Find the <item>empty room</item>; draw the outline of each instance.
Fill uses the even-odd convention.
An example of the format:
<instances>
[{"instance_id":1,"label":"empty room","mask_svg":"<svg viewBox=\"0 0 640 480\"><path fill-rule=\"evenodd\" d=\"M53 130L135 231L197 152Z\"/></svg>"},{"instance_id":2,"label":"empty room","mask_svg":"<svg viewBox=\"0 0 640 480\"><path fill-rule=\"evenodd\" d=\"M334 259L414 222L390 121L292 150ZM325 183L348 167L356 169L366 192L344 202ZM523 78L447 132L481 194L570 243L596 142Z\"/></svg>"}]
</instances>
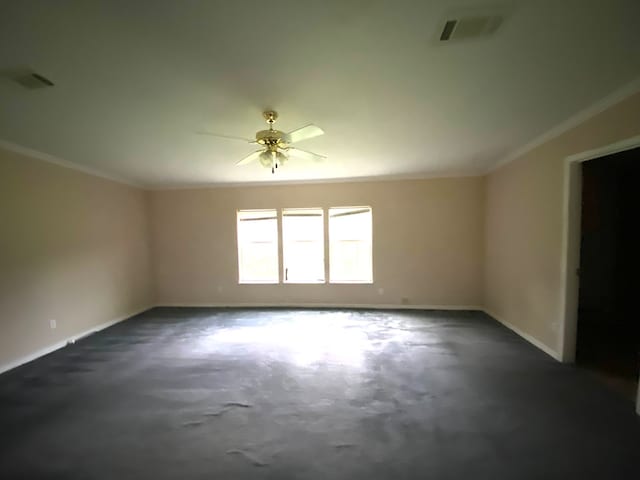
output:
<instances>
[{"instance_id":1,"label":"empty room","mask_svg":"<svg viewBox=\"0 0 640 480\"><path fill-rule=\"evenodd\" d=\"M638 0L352 0L348 1L240 0L0 0L0 479L33 479L637 479L640 456L640 323L634 298L640 264L638 232L640 163L640 7Z\"/></svg>"}]
</instances>

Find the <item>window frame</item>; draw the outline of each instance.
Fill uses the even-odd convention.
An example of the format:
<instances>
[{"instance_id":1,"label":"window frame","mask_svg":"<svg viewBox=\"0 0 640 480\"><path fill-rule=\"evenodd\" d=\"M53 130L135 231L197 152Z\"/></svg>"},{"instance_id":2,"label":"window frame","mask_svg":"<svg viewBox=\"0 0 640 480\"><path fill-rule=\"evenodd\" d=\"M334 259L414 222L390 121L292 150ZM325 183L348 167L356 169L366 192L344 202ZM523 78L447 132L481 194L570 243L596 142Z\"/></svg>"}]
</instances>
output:
<instances>
[{"instance_id":1,"label":"window frame","mask_svg":"<svg viewBox=\"0 0 640 480\"><path fill-rule=\"evenodd\" d=\"M324 284L341 285L371 285L375 284L373 225L373 209L370 205L357 206L306 207L282 207L262 209L236 209L236 215L237 277L238 285L320 285ZM368 210L371 216L370 229L368 241L370 249L370 278L366 280L332 280L331 275L331 217L330 213L332 209L357 210ZM306 211L318 210L322 218L322 236L321 243L322 249L323 279L315 281L311 280L305 281L291 281L287 280L285 261L284 220L285 212L296 210ZM276 226L275 245L275 251L277 267L277 275L275 279L267 280L255 280L243 279L241 275L242 257L242 245L248 242L241 242L240 226L241 218L242 212L259 213L275 213Z\"/></svg>"},{"instance_id":2,"label":"window frame","mask_svg":"<svg viewBox=\"0 0 640 480\"><path fill-rule=\"evenodd\" d=\"M236 209L236 228L237 258L237 264L238 268L237 279L239 285L276 285L280 283L281 273L280 268L281 264L280 257L280 226L279 213L277 208L272 208L268 209ZM240 221L250 221L249 219L241 220L241 213L248 212L257 214L262 213L270 213L275 212L276 229L275 242L275 249L277 272L275 279L268 280L242 279L242 244L244 243L241 238L240 229Z\"/></svg>"},{"instance_id":3,"label":"window frame","mask_svg":"<svg viewBox=\"0 0 640 480\"><path fill-rule=\"evenodd\" d=\"M344 284L345 285L370 285L374 284L374 280L373 241L373 210L372 206L362 205L360 206L335 206L327 208L327 246L329 253L327 262L328 262L327 268L329 273L329 283L336 285ZM331 260L331 247L332 243L331 234L331 209L350 210L368 210L371 219L370 224L369 238L368 242L366 240L362 240L368 243L370 256L370 277L365 280L352 280L338 279L334 280L332 277Z\"/></svg>"},{"instance_id":4,"label":"window frame","mask_svg":"<svg viewBox=\"0 0 640 480\"><path fill-rule=\"evenodd\" d=\"M282 254L281 263L282 278L281 283L286 284L311 285L327 284L327 265L326 250L327 234L325 222L326 215L324 207L286 207L280 209L281 229L281 236L279 240L281 245ZM314 210L318 211L321 218L321 229L322 233L319 241L322 258L322 279L312 280L288 280L286 260L285 225L285 212L306 211L312 211Z\"/></svg>"}]
</instances>

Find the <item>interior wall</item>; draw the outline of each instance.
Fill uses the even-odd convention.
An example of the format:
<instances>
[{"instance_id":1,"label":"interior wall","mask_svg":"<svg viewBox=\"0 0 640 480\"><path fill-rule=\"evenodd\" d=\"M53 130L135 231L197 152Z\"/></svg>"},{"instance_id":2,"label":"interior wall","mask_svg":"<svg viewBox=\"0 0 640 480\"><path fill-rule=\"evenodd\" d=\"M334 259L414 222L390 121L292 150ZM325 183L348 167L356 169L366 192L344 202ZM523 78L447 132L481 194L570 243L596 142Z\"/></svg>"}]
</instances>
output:
<instances>
[{"instance_id":1,"label":"interior wall","mask_svg":"<svg viewBox=\"0 0 640 480\"><path fill-rule=\"evenodd\" d=\"M0 368L68 338L154 305L278 305L282 304L477 307L484 305L491 314L554 351L560 352L562 259L564 159L572 154L601 147L640 134L640 94L635 95L485 176L418 180L167 190L148 192L0 149L0 330ZM374 285L238 285L235 210L241 209L365 205L373 206ZM51 318L57 321L57 329L49 328Z\"/></svg>"},{"instance_id":2,"label":"interior wall","mask_svg":"<svg viewBox=\"0 0 640 480\"><path fill-rule=\"evenodd\" d=\"M24 358L105 323L120 319L147 308L153 304L149 250L148 200L144 191L22 155L0 149L0 370L14 365ZM56 320L57 328L50 329L50 320Z\"/></svg>"},{"instance_id":3,"label":"interior wall","mask_svg":"<svg viewBox=\"0 0 640 480\"><path fill-rule=\"evenodd\" d=\"M347 305L388 305L477 306L482 304L484 221L484 179L478 177L421 180L213 188L151 191L151 218L157 301L162 305ZM362 206L369 205L373 208L373 255L374 283L367 285L238 285L236 211L242 209L297 207Z\"/></svg>"},{"instance_id":4,"label":"interior wall","mask_svg":"<svg viewBox=\"0 0 640 480\"><path fill-rule=\"evenodd\" d=\"M487 178L485 261L485 305L488 312L559 354L561 350L561 331L563 317L562 278L562 263L564 164L567 156L602 147L640 134L640 94L635 94L557 137L531 150L517 159L491 172Z\"/></svg>"}]
</instances>

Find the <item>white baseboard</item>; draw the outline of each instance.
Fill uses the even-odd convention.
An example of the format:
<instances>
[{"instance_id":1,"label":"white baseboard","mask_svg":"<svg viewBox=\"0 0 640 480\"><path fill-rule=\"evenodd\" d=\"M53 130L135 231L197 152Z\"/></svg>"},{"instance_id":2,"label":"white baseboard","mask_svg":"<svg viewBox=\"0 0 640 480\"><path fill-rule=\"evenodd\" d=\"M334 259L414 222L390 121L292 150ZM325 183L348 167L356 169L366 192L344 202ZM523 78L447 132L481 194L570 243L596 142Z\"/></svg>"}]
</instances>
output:
<instances>
[{"instance_id":1,"label":"white baseboard","mask_svg":"<svg viewBox=\"0 0 640 480\"><path fill-rule=\"evenodd\" d=\"M158 305L158 307L195 308L334 308L357 309L401 310L427 310L484 311L482 306L474 305L416 305L394 304L363 304L329 303L276 303L272 304L264 303L228 303L165 303Z\"/></svg>"},{"instance_id":2,"label":"white baseboard","mask_svg":"<svg viewBox=\"0 0 640 480\"><path fill-rule=\"evenodd\" d=\"M512 324L502 319L482 306L476 305L414 305L392 304L346 304L306 303L280 303L276 304L254 303L208 303L204 304L184 303L166 303L157 307L169 307L186 308L190 307L201 308L345 308L391 310L430 310L467 311L482 311L520 336L556 360L561 361L561 355L556 351ZM144 308L98 325L51 345L4 365L0 366L0 374L53 352L73 342L139 314L154 307L150 306Z\"/></svg>"},{"instance_id":3,"label":"white baseboard","mask_svg":"<svg viewBox=\"0 0 640 480\"><path fill-rule=\"evenodd\" d=\"M38 358L53 352L63 347L80 339L104 329L141 313L153 307L144 308L93 327L89 329L67 338L61 341L22 357L12 362L0 366L0 374L13 369L19 366L32 361Z\"/></svg>"},{"instance_id":4,"label":"white baseboard","mask_svg":"<svg viewBox=\"0 0 640 480\"><path fill-rule=\"evenodd\" d=\"M551 348L539 340L510 323L499 317L490 311L486 309L482 309L485 313L503 325L508 328L533 345L542 351L556 360L561 362L562 360L561 354Z\"/></svg>"}]
</instances>

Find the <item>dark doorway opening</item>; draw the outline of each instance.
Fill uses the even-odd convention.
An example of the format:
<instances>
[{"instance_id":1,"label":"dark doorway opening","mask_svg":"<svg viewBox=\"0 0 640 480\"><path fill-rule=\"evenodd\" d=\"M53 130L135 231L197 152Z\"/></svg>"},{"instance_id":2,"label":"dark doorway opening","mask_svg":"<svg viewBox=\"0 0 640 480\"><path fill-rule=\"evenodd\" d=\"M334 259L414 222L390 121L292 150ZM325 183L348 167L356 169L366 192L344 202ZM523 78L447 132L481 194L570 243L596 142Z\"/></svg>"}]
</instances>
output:
<instances>
[{"instance_id":1,"label":"dark doorway opening","mask_svg":"<svg viewBox=\"0 0 640 480\"><path fill-rule=\"evenodd\" d=\"M640 364L640 321L637 294L640 298L640 147L609 156L584 162L582 166L582 199L579 303L576 354L576 364L591 370L613 388L635 402Z\"/></svg>"}]
</instances>

